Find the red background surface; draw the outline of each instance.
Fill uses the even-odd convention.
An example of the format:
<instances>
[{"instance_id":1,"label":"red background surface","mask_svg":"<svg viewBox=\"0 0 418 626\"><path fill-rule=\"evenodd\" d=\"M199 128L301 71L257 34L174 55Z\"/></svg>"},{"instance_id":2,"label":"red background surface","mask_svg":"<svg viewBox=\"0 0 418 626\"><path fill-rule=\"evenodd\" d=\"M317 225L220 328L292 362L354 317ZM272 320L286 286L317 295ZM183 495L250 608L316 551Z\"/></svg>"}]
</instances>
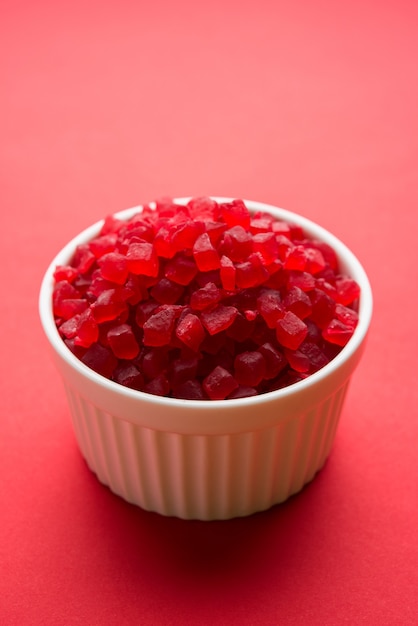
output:
<instances>
[{"instance_id":1,"label":"red background surface","mask_svg":"<svg viewBox=\"0 0 418 626\"><path fill-rule=\"evenodd\" d=\"M215 0L205 3L187 1L3 2L0 11L1 80L0 115L1 270L0 345L0 622L9 626L94 624L403 625L418 624L417 343L418 59L418 4L407 0L335 2L331 0L283 2ZM369 273L375 296L375 312L366 353L352 383L331 457L314 482L297 496L267 512L228 522L187 522L144 512L113 495L90 474L76 447L63 390L50 359L38 319L37 296L42 275L53 256L68 239L103 215L163 196L204 195L238 196L272 203L303 214L331 230L353 249Z\"/></svg>"}]
</instances>

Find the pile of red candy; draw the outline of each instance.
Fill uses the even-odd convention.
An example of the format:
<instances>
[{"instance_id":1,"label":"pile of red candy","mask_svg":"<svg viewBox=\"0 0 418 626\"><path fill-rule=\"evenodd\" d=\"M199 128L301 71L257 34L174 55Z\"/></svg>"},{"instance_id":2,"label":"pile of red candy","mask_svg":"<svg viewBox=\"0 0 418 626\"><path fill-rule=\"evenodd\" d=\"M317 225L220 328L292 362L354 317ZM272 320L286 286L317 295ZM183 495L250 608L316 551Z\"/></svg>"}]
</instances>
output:
<instances>
[{"instance_id":1,"label":"pile of red candy","mask_svg":"<svg viewBox=\"0 0 418 626\"><path fill-rule=\"evenodd\" d=\"M53 310L59 333L71 351L85 364L100 374L125 386L156 395L195 400L215 400L247 397L279 389L309 376L334 358L351 337L358 321L359 286L353 279L340 273L335 252L328 244L307 238L299 226L278 220L268 213L250 213L242 199L221 203L209 198L194 198L185 207L165 199L145 207L126 222L111 216L105 219L100 234L87 244L79 245L70 265L57 267L54 274Z\"/></svg>"}]
</instances>

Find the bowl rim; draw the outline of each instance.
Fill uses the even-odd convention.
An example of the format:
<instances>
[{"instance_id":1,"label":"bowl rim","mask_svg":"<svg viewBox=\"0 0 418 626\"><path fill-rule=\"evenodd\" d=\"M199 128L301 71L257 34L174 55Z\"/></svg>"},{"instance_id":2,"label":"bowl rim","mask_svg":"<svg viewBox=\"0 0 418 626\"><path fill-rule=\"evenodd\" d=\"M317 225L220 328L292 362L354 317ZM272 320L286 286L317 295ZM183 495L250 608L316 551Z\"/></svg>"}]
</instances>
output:
<instances>
[{"instance_id":1,"label":"bowl rim","mask_svg":"<svg viewBox=\"0 0 418 626\"><path fill-rule=\"evenodd\" d=\"M250 397L220 400L190 400L159 396L126 387L108 379L94 371L77 358L65 344L58 332L52 310L53 273L57 265L64 265L70 261L77 245L88 242L98 234L104 222L104 218L87 227L71 239L53 258L46 270L41 283L38 302L40 321L47 339L53 349L63 361L79 374L95 384L132 400L140 400L166 408L175 407L187 410L236 409L240 407L256 407L273 399L290 398L321 383L354 356L364 342L370 326L373 309L373 299L371 286L365 270L357 257L341 240L329 231L315 222L295 212L262 202L243 199L250 212L260 211L269 213L281 220L301 226L307 235L318 239L332 246L338 257L341 266L360 285L359 322L350 340L342 349L327 365L302 380L280 389ZM144 205L138 205L112 214L119 219L128 219L142 210ZM185 205L192 197L172 198L176 204ZM234 199L227 197L209 196L217 202L229 202ZM153 207L154 203L147 205Z\"/></svg>"}]
</instances>

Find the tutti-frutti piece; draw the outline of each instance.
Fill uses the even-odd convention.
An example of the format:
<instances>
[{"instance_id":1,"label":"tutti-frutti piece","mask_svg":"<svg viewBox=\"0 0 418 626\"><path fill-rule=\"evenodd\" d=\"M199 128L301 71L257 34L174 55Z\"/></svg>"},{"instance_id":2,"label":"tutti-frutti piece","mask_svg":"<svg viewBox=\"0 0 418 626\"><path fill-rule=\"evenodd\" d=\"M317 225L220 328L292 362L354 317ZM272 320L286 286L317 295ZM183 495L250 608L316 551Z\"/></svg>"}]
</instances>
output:
<instances>
[{"instance_id":1,"label":"tutti-frutti piece","mask_svg":"<svg viewBox=\"0 0 418 626\"><path fill-rule=\"evenodd\" d=\"M288 223L262 212L251 213L241 199L223 202L204 197L191 199L184 207L167 198L145 206L127 221L111 216L106 217L99 235L87 244L79 245L69 265L56 267L54 275L53 310L58 331L69 349L88 367L119 384L147 393L189 400L231 400L266 393L298 382L325 366L349 341L358 322L359 287L353 279L340 272L337 255L329 245L306 236L300 226Z\"/></svg>"}]
</instances>

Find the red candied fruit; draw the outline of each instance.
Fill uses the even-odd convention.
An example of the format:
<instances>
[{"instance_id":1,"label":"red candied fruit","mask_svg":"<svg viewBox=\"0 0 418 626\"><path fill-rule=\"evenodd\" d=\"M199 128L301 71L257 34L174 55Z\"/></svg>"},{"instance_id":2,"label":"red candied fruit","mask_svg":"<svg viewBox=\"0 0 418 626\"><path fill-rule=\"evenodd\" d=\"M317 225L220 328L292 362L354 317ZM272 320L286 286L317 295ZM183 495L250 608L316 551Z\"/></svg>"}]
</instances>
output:
<instances>
[{"instance_id":1,"label":"red candied fruit","mask_svg":"<svg viewBox=\"0 0 418 626\"><path fill-rule=\"evenodd\" d=\"M118 318L119 315L127 309L126 303L118 299L117 296L116 289L108 289L103 291L91 305L91 310L94 318L97 323L102 323L108 321L112 321Z\"/></svg>"},{"instance_id":2,"label":"red candied fruit","mask_svg":"<svg viewBox=\"0 0 418 626\"><path fill-rule=\"evenodd\" d=\"M297 349L305 338L307 334L307 326L299 317L290 311L287 311L284 316L278 319L276 325L276 336L279 344L291 350L297 350Z\"/></svg>"},{"instance_id":3,"label":"red candied fruit","mask_svg":"<svg viewBox=\"0 0 418 626\"><path fill-rule=\"evenodd\" d=\"M74 341L76 345L84 347L90 347L98 340L99 334L99 327L92 313L91 309L86 309L78 318L76 329L76 333Z\"/></svg>"},{"instance_id":4,"label":"red candied fruit","mask_svg":"<svg viewBox=\"0 0 418 626\"><path fill-rule=\"evenodd\" d=\"M359 297L360 293L359 287L357 283L352 279L348 277L338 277L336 280L337 297L337 301L341 304L348 305L352 303Z\"/></svg>"},{"instance_id":5,"label":"red candied fruit","mask_svg":"<svg viewBox=\"0 0 418 626\"><path fill-rule=\"evenodd\" d=\"M165 265L165 277L175 283L185 286L190 284L193 280L198 272L197 266L194 260L191 256L186 256L181 253L179 253Z\"/></svg>"},{"instance_id":6,"label":"red candied fruit","mask_svg":"<svg viewBox=\"0 0 418 626\"><path fill-rule=\"evenodd\" d=\"M323 367L342 350L354 333L358 322L359 285L352 278L341 273L336 252L327 244L307 237L300 226L279 220L264 211L251 214L242 200L220 202L204 197L190 199L184 207L169 198L161 198L152 205L146 205L127 221L108 215L97 238L77 247L71 263L55 267L52 307L59 334L70 350L90 368L121 385L152 394L190 400L236 400L279 389L302 380Z\"/></svg>"},{"instance_id":7,"label":"red candied fruit","mask_svg":"<svg viewBox=\"0 0 418 626\"><path fill-rule=\"evenodd\" d=\"M127 258L123 255L117 252L109 252L100 257L98 263L101 270L101 275L104 279L117 284L124 285L127 279L129 274Z\"/></svg>"},{"instance_id":8,"label":"red candied fruit","mask_svg":"<svg viewBox=\"0 0 418 626\"><path fill-rule=\"evenodd\" d=\"M171 362L168 374L171 386L173 389L183 384L188 380L195 380L198 364L198 360L196 356L186 358L180 357Z\"/></svg>"},{"instance_id":9,"label":"red candied fruit","mask_svg":"<svg viewBox=\"0 0 418 626\"><path fill-rule=\"evenodd\" d=\"M177 226L171 236L171 240L170 244L173 251L177 252L189 248L193 247L198 237L205 232L205 224L201 221L194 221L189 219Z\"/></svg>"},{"instance_id":10,"label":"red candied fruit","mask_svg":"<svg viewBox=\"0 0 418 626\"><path fill-rule=\"evenodd\" d=\"M303 290L296 286L294 286L289 288L283 300L283 304L284 308L291 311L296 314L299 318L303 320L311 314L312 310L312 305L311 301L309 297Z\"/></svg>"},{"instance_id":11,"label":"red candied fruit","mask_svg":"<svg viewBox=\"0 0 418 626\"><path fill-rule=\"evenodd\" d=\"M198 316L191 313L184 316L178 323L175 331L178 338L181 341L190 349L195 352L199 351L200 346L206 335L203 325Z\"/></svg>"},{"instance_id":12,"label":"red candied fruit","mask_svg":"<svg viewBox=\"0 0 418 626\"><path fill-rule=\"evenodd\" d=\"M209 310L205 310L201 312L201 319L204 326L210 335L214 335L228 328L234 321L239 311L235 307L231 306L218 305L217 307Z\"/></svg>"},{"instance_id":13,"label":"red candied fruit","mask_svg":"<svg viewBox=\"0 0 418 626\"><path fill-rule=\"evenodd\" d=\"M266 371L266 362L261 352L257 351L246 351L237 355L234 361L234 376L238 384L249 387L257 387L265 377Z\"/></svg>"},{"instance_id":14,"label":"red candied fruit","mask_svg":"<svg viewBox=\"0 0 418 626\"><path fill-rule=\"evenodd\" d=\"M158 302L161 304L174 304L180 299L184 292L184 288L182 286L171 281L167 278L163 277L151 288L150 292L151 296Z\"/></svg>"},{"instance_id":15,"label":"red candied fruit","mask_svg":"<svg viewBox=\"0 0 418 626\"><path fill-rule=\"evenodd\" d=\"M159 263L158 257L152 244L147 242L134 242L129 245L126 257L129 271L135 274L154 277L158 275Z\"/></svg>"},{"instance_id":16,"label":"red candied fruit","mask_svg":"<svg viewBox=\"0 0 418 626\"><path fill-rule=\"evenodd\" d=\"M203 388L211 400L223 400L236 389L238 388L238 383L229 371L220 366L216 366L213 370L203 381Z\"/></svg>"},{"instance_id":17,"label":"red candied fruit","mask_svg":"<svg viewBox=\"0 0 418 626\"><path fill-rule=\"evenodd\" d=\"M215 305L221 300L222 296L220 289L212 282L208 282L205 286L193 292L190 297L190 305L192 309L199 311L206 309Z\"/></svg>"},{"instance_id":18,"label":"red candied fruit","mask_svg":"<svg viewBox=\"0 0 418 626\"><path fill-rule=\"evenodd\" d=\"M133 389L140 390L144 387L144 380L142 375L135 365L129 363L125 363L121 362L115 369L113 373L113 377L114 381L120 384Z\"/></svg>"},{"instance_id":19,"label":"red candied fruit","mask_svg":"<svg viewBox=\"0 0 418 626\"><path fill-rule=\"evenodd\" d=\"M332 319L329 323L323 330L322 334L324 339L331 343L336 344L340 346L345 346L351 337L353 333L353 328L348 326L339 320L337 319Z\"/></svg>"},{"instance_id":20,"label":"red candied fruit","mask_svg":"<svg viewBox=\"0 0 418 626\"><path fill-rule=\"evenodd\" d=\"M220 215L222 219L229 227L240 226L248 229L250 225L250 214L244 202L240 199L236 199L229 202L221 203L219 206L218 215Z\"/></svg>"},{"instance_id":21,"label":"red candied fruit","mask_svg":"<svg viewBox=\"0 0 418 626\"><path fill-rule=\"evenodd\" d=\"M203 272L216 269L220 267L220 260L219 255L212 243L207 232L200 234L194 243L193 248L193 255L198 269Z\"/></svg>"},{"instance_id":22,"label":"red candied fruit","mask_svg":"<svg viewBox=\"0 0 418 626\"><path fill-rule=\"evenodd\" d=\"M90 346L81 359L83 363L103 376L109 378L111 378L118 362L111 350L103 346L99 343L95 343Z\"/></svg>"},{"instance_id":23,"label":"red candied fruit","mask_svg":"<svg viewBox=\"0 0 418 626\"><path fill-rule=\"evenodd\" d=\"M192 400L204 400L208 398L204 391L201 383L196 379L188 380L173 389L173 397L181 399Z\"/></svg>"},{"instance_id":24,"label":"red candied fruit","mask_svg":"<svg viewBox=\"0 0 418 626\"><path fill-rule=\"evenodd\" d=\"M93 240L88 244L88 248L94 255L98 259L107 253L113 252L117 241L117 233L109 233L107 234L103 234L99 237Z\"/></svg>"},{"instance_id":25,"label":"red candied fruit","mask_svg":"<svg viewBox=\"0 0 418 626\"><path fill-rule=\"evenodd\" d=\"M148 381L155 378L166 371L168 369L169 359L168 351L166 347L158 347L152 348L144 348L138 361L138 366L141 372Z\"/></svg>"},{"instance_id":26,"label":"red candied fruit","mask_svg":"<svg viewBox=\"0 0 418 626\"><path fill-rule=\"evenodd\" d=\"M78 276L78 272L74 267L68 266L57 266L53 274L53 277L56 282L57 283L61 281L65 281L71 284Z\"/></svg>"},{"instance_id":27,"label":"red candied fruit","mask_svg":"<svg viewBox=\"0 0 418 626\"><path fill-rule=\"evenodd\" d=\"M59 308L57 308L57 313L59 310L59 316L64 320L68 320L74 317L75 315L80 314L86 310L89 306L89 302L85 299L79 298L73 299L65 299L60 302Z\"/></svg>"},{"instance_id":28,"label":"red candied fruit","mask_svg":"<svg viewBox=\"0 0 418 626\"><path fill-rule=\"evenodd\" d=\"M255 287L263 284L270 276L268 271L264 265L258 253L253 253L248 257L248 261L236 264L236 283L238 288L243 289Z\"/></svg>"},{"instance_id":29,"label":"red candied fruit","mask_svg":"<svg viewBox=\"0 0 418 626\"><path fill-rule=\"evenodd\" d=\"M254 235L252 239L252 246L254 252L258 252L262 259L264 264L268 265L274 262L278 257L278 243L274 233L270 232L263 232Z\"/></svg>"},{"instance_id":30,"label":"red candied fruit","mask_svg":"<svg viewBox=\"0 0 418 626\"><path fill-rule=\"evenodd\" d=\"M230 258L222 254L220 261L220 276L222 287L225 291L234 291L236 284L236 269L234 264Z\"/></svg>"},{"instance_id":31,"label":"red candied fruit","mask_svg":"<svg viewBox=\"0 0 418 626\"><path fill-rule=\"evenodd\" d=\"M139 354L139 346L131 327L129 324L119 324L121 325L114 326L108 331L107 336L110 347L117 358L126 360L133 359Z\"/></svg>"},{"instance_id":32,"label":"red candied fruit","mask_svg":"<svg viewBox=\"0 0 418 626\"><path fill-rule=\"evenodd\" d=\"M161 374L145 384L144 389L147 393L154 395L161 396L167 396L170 391L170 387L169 382L165 374Z\"/></svg>"},{"instance_id":33,"label":"red candied fruit","mask_svg":"<svg viewBox=\"0 0 418 626\"><path fill-rule=\"evenodd\" d=\"M275 328L278 320L284 315L285 311L282 302L281 294L278 290L270 289L262 292L257 299L257 309L265 321L266 325L270 328Z\"/></svg>"},{"instance_id":34,"label":"red candied fruit","mask_svg":"<svg viewBox=\"0 0 418 626\"><path fill-rule=\"evenodd\" d=\"M248 233L241 225L236 225L226 231L223 236L221 247L222 253L228 257L231 261L236 262L245 261L253 251L253 239L250 233Z\"/></svg>"},{"instance_id":35,"label":"red candied fruit","mask_svg":"<svg viewBox=\"0 0 418 626\"><path fill-rule=\"evenodd\" d=\"M276 378L285 368L287 364L287 361L283 353L278 350L273 344L267 342L259 346L259 352L263 355L266 365L265 373L264 378L268 380Z\"/></svg>"},{"instance_id":36,"label":"red candied fruit","mask_svg":"<svg viewBox=\"0 0 418 626\"><path fill-rule=\"evenodd\" d=\"M143 325L143 329L144 333L143 340L144 345L149 346L164 346L170 344L171 338L174 328L176 315L174 309L167 308L152 314Z\"/></svg>"}]
</instances>

